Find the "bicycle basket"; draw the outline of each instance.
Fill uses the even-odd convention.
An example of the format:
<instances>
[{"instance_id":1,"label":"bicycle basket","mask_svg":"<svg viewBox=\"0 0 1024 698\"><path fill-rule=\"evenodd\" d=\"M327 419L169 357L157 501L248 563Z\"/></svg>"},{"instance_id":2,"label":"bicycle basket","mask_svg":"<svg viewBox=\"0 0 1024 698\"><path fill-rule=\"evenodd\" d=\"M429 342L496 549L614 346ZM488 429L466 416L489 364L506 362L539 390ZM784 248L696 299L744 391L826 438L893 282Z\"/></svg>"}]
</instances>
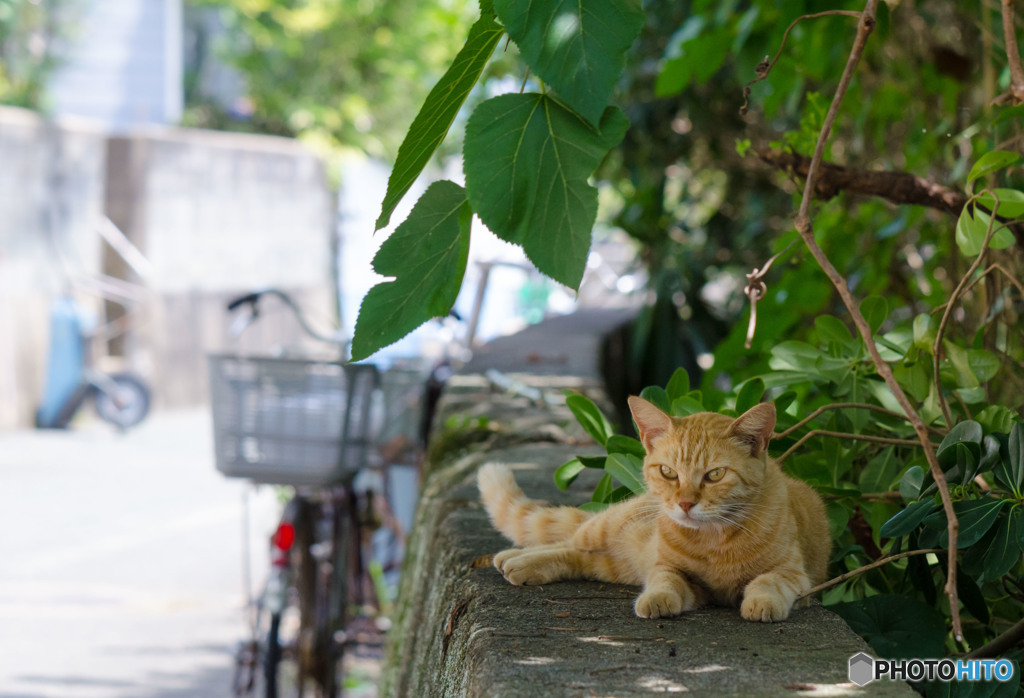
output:
<instances>
[{"instance_id":1,"label":"bicycle basket","mask_svg":"<svg viewBox=\"0 0 1024 698\"><path fill-rule=\"evenodd\" d=\"M416 464L417 454L423 447L422 423L426 397L425 393L426 371L422 368L403 364L390 367L381 373L380 380L383 408L383 416L377 439L381 451L388 459L391 464Z\"/></svg>"},{"instance_id":2,"label":"bicycle basket","mask_svg":"<svg viewBox=\"0 0 1024 698\"><path fill-rule=\"evenodd\" d=\"M347 480L366 464L371 446L369 407L379 377L375 366L301 359L211 355L209 359L216 467L227 476L247 478L258 482L297 485L320 485Z\"/></svg>"}]
</instances>

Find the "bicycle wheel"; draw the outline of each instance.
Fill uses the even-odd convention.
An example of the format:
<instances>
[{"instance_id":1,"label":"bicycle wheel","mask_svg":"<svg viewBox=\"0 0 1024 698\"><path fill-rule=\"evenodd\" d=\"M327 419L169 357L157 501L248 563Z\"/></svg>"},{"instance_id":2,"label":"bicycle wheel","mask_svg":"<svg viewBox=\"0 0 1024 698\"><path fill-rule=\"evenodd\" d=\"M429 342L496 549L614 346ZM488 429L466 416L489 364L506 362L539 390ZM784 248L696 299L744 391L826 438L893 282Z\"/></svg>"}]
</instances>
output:
<instances>
[{"instance_id":1,"label":"bicycle wheel","mask_svg":"<svg viewBox=\"0 0 1024 698\"><path fill-rule=\"evenodd\" d=\"M121 429L125 429L134 426L143 420L148 413L150 405L150 392L147 386L137 377L129 373L120 373L109 376L115 385L116 389L112 394L98 389L95 396L95 405L98 415L105 421Z\"/></svg>"},{"instance_id":2,"label":"bicycle wheel","mask_svg":"<svg viewBox=\"0 0 1024 698\"><path fill-rule=\"evenodd\" d=\"M275 613L270 615L270 624L267 632L263 660L263 676L265 687L265 698L278 698L278 675L282 654L282 649L279 636L280 630L281 614Z\"/></svg>"},{"instance_id":3,"label":"bicycle wheel","mask_svg":"<svg viewBox=\"0 0 1024 698\"><path fill-rule=\"evenodd\" d=\"M358 553L358 545L353 546L353 536L357 534L357 528L353 526L354 508L354 495L348 490L341 492L341 497L333 500L331 508L330 543L330 556L323 567L316 619L317 646L320 650L323 661L317 683L324 697L334 698L341 694L339 670L342 666L346 640L345 633L349 600L350 578L353 570L352 555Z\"/></svg>"}]
</instances>

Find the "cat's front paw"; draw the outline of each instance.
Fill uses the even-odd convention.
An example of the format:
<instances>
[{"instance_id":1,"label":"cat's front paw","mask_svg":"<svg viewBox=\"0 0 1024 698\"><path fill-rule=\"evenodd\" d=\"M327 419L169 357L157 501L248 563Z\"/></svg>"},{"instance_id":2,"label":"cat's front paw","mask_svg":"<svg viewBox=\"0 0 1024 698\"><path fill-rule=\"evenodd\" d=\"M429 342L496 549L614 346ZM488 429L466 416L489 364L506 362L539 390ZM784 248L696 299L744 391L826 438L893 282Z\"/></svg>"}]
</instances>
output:
<instances>
[{"instance_id":1,"label":"cat's front paw","mask_svg":"<svg viewBox=\"0 0 1024 698\"><path fill-rule=\"evenodd\" d=\"M778 594L766 591L756 591L745 595L740 609L742 617L747 620L761 622L772 622L785 620L789 615L791 608L790 604Z\"/></svg>"},{"instance_id":2,"label":"cat's front paw","mask_svg":"<svg viewBox=\"0 0 1024 698\"><path fill-rule=\"evenodd\" d=\"M541 585L557 580L557 570L551 568L544 558L527 549L508 549L495 555L493 561L494 565L507 581L516 586L529 585Z\"/></svg>"},{"instance_id":3,"label":"cat's front paw","mask_svg":"<svg viewBox=\"0 0 1024 698\"><path fill-rule=\"evenodd\" d=\"M673 590L652 590L642 592L635 602L635 611L638 617L651 619L676 616L689 609L685 607L683 598Z\"/></svg>"}]
</instances>

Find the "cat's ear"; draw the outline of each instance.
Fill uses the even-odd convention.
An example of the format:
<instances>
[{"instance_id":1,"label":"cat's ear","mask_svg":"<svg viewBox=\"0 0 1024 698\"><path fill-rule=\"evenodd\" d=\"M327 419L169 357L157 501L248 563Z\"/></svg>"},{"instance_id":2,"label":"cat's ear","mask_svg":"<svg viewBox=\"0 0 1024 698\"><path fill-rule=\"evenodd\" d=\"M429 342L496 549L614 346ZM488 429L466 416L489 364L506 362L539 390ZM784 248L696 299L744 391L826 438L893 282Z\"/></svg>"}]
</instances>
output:
<instances>
[{"instance_id":1,"label":"cat's ear","mask_svg":"<svg viewBox=\"0 0 1024 698\"><path fill-rule=\"evenodd\" d=\"M654 439L668 432L672 423L669 416L647 400L634 396L629 396L628 401L630 409L639 431L640 438L646 450L650 452L652 443Z\"/></svg>"},{"instance_id":2,"label":"cat's ear","mask_svg":"<svg viewBox=\"0 0 1024 698\"><path fill-rule=\"evenodd\" d=\"M751 408L733 422L728 429L727 434L748 447L752 456L758 457L766 450L771 439L776 422L776 410L773 403L760 403Z\"/></svg>"}]
</instances>

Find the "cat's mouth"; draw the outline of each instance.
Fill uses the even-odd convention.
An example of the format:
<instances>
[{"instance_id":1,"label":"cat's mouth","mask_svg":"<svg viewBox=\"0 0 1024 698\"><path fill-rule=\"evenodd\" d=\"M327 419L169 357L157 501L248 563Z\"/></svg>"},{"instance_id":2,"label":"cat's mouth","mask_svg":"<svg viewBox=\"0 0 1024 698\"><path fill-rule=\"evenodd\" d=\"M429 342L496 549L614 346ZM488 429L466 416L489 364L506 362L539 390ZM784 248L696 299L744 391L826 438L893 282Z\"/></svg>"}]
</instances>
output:
<instances>
[{"instance_id":1,"label":"cat's mouth","mask_svg":"<svg viewBox=\"0 0 1024 698\"><path fill-rule=\"evenodd\" d=\"M699 529L708 523L705 519L698 514L687 513L678 508L667 510L669 518L681 526L692 529Z\"/></svg>"}]
</instances>

